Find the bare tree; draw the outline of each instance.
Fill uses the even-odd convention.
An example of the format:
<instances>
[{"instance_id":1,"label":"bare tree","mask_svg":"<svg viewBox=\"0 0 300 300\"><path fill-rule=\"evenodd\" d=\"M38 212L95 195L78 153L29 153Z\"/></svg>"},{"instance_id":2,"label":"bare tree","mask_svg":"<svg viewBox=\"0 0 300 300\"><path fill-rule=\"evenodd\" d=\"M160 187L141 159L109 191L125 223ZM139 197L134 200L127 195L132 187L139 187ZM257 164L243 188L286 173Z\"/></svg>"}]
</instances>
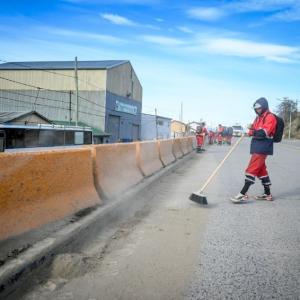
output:
<instances>
[{"instance_id":1,"label":"bare tree","mask_svg":"<svg viewBox=\"0 0 300 300\"><path fill-rule=\"evenodd\" d=\"M297 101L295 100L293 100L288 97L284 97L280 99L277 99L281 101L278 105L276 109L277 114L281 116L284 119L285 123L288 123L291 115L291 119L292 121L297 118Z\"/></svg>"}]
</instances>

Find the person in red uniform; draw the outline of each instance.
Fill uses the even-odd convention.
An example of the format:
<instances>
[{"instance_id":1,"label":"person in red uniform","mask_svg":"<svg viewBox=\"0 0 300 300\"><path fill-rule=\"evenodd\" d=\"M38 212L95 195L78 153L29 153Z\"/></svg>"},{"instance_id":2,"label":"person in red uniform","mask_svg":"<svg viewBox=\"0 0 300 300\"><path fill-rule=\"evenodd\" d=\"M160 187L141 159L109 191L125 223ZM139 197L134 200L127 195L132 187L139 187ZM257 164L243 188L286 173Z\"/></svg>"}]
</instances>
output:
<instances>
[{"instance_id":1,"label":"person in red uniform","mask_svg":"<svg viewBox=\"0 0 300 300\"><path fill-rule=\"evenodd\" d=\"M214 131L212 129L208 131L210 132L208 134L209 140L209 144L212 145L214 144L214 139L215 139L214 135L215 135Z\"/></svg>"},{"instance_id":2,"label":"person in red uniform","mask_svg":"<svg viewBox=\"0 0 300 300\"><path fill-rule=\"evenodd\" d=\"M223 135L224 127L220 124L219 123L217 130L217 139L218 145L222 145L223 139Z\"/></svg>"},{"instance_id":3,"label":"person in red uniform","mask_svg":"<svg viewBox=\"0 0 300 300\"><path fill-rule=\"evenodd\" d=\"M261 98L256 100L253 106L257 116L249 130L249 136L252 136L250 151L251 157L249 164L245 172L245 183L240 193L236 196L230 199L234 202L241 202L248 199L247 192L251 185L255 183L255 177L259 178L264 188L264 192L262 195L255 197L255 199L272 201L273 199L270 189L271 183L266 164L266 159L268 155L273 155L273 140L272 138L275 134L277 122L276 118L269 110L268 103L265 98Z\"/></svg>"},{"instance_id":4,"label":"person in red uniform","mask_svg":"<svg viewBox=\"0 0 300 300\"><path fill-rule=\"evenodd\" d=\"M201 152L206 150L203 147L205 143L205 137L208 133L206 128L205 127L205 123L203 122L197 129L196 135L197 143L197 152Z\"/></svg>"}]
</instances>

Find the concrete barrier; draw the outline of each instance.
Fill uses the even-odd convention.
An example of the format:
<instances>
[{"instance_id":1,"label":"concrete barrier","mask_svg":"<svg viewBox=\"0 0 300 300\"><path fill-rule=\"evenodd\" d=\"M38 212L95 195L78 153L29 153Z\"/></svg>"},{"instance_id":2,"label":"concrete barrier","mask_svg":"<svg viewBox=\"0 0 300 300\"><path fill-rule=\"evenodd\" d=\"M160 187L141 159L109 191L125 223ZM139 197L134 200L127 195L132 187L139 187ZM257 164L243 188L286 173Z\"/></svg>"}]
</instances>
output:
<instances>
[{"instance_id":1,"label":"concrete barrier","mask_svg":"<svg viewBox=\"0 0 300 300\"><path fill-rule=\"evenodd\" d=\"M191 152L197 147L194 147L194 143L196 146L196 138L194 136L190 136L189 138L188 136L188 142L189 152Z\"/></svg>"},{"instance_id":2,"label":"concrete barrier","mask_svg":"<svg viewBox=\"0 0 300 300\"><path fill-rule=\"evenodd\" d=\"M177 159L182 158L184 154L183 153L181 145L180 138L177 138L173 139L173 153L176 158Z\"/></svg>"},{"instance_id":3,"label":"concrete barrier","mask_svg":"<svg viewBox=\"0 0 300 300\"><path fill-rule=\"evenodd\" d=\"M160 140L158 141L159 149L160 160L161 160L164 166L166 166L176 161L176 158L173 153L173 139L170 139L166 140Z\"/></svg>"},{"instance_id":4,"label":"concrete barrier","mask_svg":"<svg viewBox=\"0 0 300 300\"><path fill-rule=\"evenodd\" d=\"M197 140L195 136L193 136L191 137L192 141L192 145L193 149L196 149L197 147Z\"/></svg>"},{"instance_id":5,"label":"concrete barrier","mask_svg":"<svg viewBox=\"0 0 300 300\"><path fill-rule=\"evenodd\" d=\"M117 143L115 144L109 144L96 146L92 146L94 162L94 172L96 188L101 193L107 198L111 198L121 194L121 193L140 182L144 178L138 166L137 147L137 143Z\"/></svg>"},{"instance_id":6,"label":"concrete barrier","mask_svg":"<svg viewBox=\"0 0 300 300\"><path fill-rule=\"evenodd\" d=\"M182 150L184 155L186 155L190 152L189 141L189 137L184 137L180 139L181 147Z\"/></svg>"},{"instance_id":7,"label":"concrete barrier","mask_svg":"<svg viewBox=\"0 0 300 300\"><path fill-rule=\"evenodd\" d=\"M143 142L137 143L138 149L138 157L139 167L141 171L144 176L149 176L153 174L163 168L163 165L159 155L159 145L157 141L147 141Z\"/></svg>"},{"instance_id":8,"label":"concrete barrier","mask_svg":"<svg viewBox=\"0 0 300 300\"><path fill-rule=\"evenodd\" d=\"M94 184L92 166L92 159L90 149L78 149L74 150L65 150L18 153L5 153L0 155L0 240L34 229L38 228L43 225L63 218L80 210L100 203L101 201L95 189Z\"/></svg>"}]
</instances>

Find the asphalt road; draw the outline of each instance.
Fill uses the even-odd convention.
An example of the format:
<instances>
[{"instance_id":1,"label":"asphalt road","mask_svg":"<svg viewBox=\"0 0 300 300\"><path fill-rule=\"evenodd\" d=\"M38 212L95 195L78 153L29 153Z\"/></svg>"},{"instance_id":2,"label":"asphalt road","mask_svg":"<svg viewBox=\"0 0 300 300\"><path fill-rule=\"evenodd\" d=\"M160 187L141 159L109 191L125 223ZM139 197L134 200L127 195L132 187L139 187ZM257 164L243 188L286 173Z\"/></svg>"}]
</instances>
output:
<instances>
[{"instance_id":1,"label":"asphalt road","mask_svg":"<svg viewBox=\"0 0 300 300\"><path fill-rule=\"evenodd\" d=\"M105 299L268 299L300 299L300 143L285 142L275 146L275 155L267 159L275 202L260 202L250 199L246 204L232 204L229 198L239 192L244 180L243 173L249 159L249 140L247 137L238 147L208 187L206 193L209 203L208 207L202 207L188 200L189 193L199 189L206 179L230 149L228 146L210 146L204 154L194 155L188 161L135 196L149 199L148 204L130 220L112 231L104 243L98 236L79 253L67 253L56 257L51 267L41 275L32 277L31 283L36 285L14 297L18 299ZM262 191L261 185L258 181L250 191L250 197Z\"/></svg>"}]
</instances>

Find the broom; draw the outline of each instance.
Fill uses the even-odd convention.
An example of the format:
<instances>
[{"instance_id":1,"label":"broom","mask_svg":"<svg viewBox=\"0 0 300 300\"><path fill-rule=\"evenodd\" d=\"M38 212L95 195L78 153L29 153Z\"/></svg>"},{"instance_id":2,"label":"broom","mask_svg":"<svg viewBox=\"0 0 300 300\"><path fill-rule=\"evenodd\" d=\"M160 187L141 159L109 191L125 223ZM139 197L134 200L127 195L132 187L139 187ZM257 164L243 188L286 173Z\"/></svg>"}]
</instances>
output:
<instances>
[{"instance_id":1,"label":"broom","mask_svg":"<svg viewBox=\"0 0 300 300\"><path fill-rule=\"evenodd\" d=\"M219 164L206 181L200 190L190 195L189 199L197 203L203 205L208 205L207 198L204 194L204 191L207 186L218 172L225 162L235 149L242 140L244 137L244 135L242 135L237 141L224 158Z\"/></svg>"}]
</instances>

